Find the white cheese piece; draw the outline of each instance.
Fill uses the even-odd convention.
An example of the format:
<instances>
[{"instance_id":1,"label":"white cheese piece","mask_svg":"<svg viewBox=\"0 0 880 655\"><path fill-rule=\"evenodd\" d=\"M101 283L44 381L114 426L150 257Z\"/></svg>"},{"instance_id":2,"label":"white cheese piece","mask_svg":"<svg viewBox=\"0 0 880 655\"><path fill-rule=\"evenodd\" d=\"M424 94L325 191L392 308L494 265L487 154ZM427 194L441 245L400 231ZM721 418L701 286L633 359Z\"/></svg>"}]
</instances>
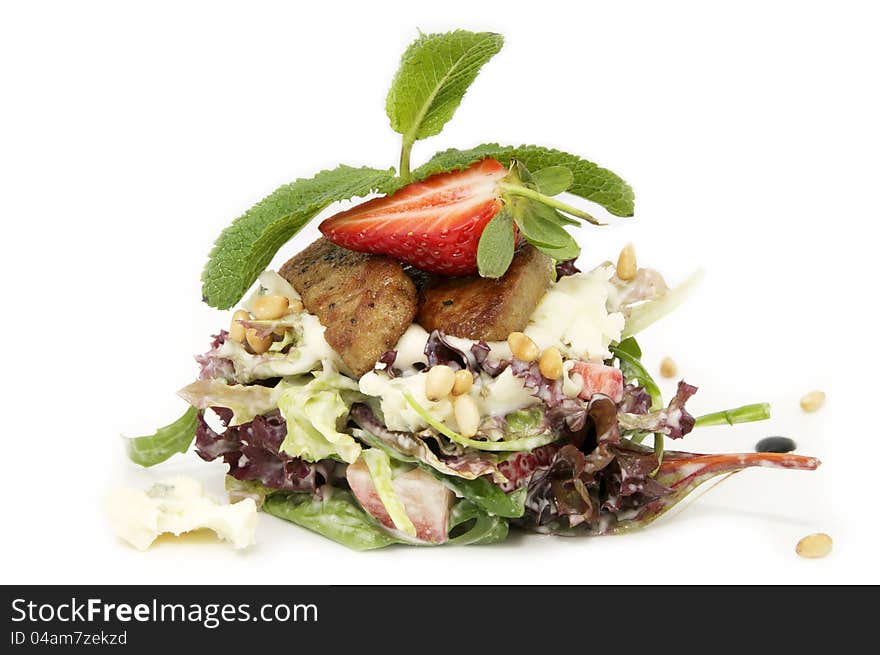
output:
<instances>
[{"instance_id":1,"label":"white cheese piece","mask_svg":"<svg viewBox=\"0 0 880 655\"><path fill-rule=\"evenodd\" d=\"M425 391L426 372L402 377L391 378L383 372L372 371L362 376L359 381L359 388L362 394L379 398L386 425L389 429L397 431L416 432L429 426L407 401L403 393L409 393L417 403L435 419L441 422L447 422L453 415L453 405L448 397L435 402L427 399Z\"/></svg>"},{"instance_id":2,"label":"white cheese piece","mask_svg":"<svg viewBox=\"0 0 880 655\"><path fill-rule=\"evenodd\" d=\"M473 387L471 392L477 402L481 417L490 416L505 416L509 413L542 402L534 396L532 391L524 386L524 380L513 375L511 369L507 368L495 378L485 374L481 375L481 384Z\"/></svg>"},{"instance_id":3,"label":"white cheese piece","mask_svg":"<svg viewBox=\"0 0 880 655\"><path fill-rule=\"evenodd\" d=\"M565 356L581 360L600 362L611 357L608 347L612 341L619 341L624 324L624 315L619 312L608 313L606 303L612 286L609 281L615 272L613 266L605 265L590 271L564 277L551 287L539 303L525 331L536 343L541 350L554 346L558 347Z\"/></svg>"},{"instance_id":4,"label":"white cheese piece","mask_svg":"<svg viewBox=\"0 0 880 655\"><path fill-rule=\"evenodd\" d=\"M234 548L240 549L254 544L257 519L257 508L253 499L248 498L230 505L222 505L206 494L201 483L188 477L180 476L155 483L146 491L128 488L116 491L108 498L107 507L114 533L139 550L146 550L161 533L172 533L177 535L203 528L211 529L222 539L231 542Z\"/></svg>"}]
</instances>

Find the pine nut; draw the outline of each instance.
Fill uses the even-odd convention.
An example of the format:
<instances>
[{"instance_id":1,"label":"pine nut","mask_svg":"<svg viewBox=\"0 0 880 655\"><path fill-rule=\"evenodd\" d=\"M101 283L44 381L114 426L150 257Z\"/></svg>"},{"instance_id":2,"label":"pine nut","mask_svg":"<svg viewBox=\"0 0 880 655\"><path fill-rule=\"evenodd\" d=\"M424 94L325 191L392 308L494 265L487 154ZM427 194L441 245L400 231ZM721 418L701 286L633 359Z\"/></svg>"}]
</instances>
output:
<instances>
[{"instance_id":1,"label":"pine nut","mask_svg":"<svg viewBox=\"0 0 880 655\"><path fill-rule=\"evenodd\" d=\"M238 310L234 312L231 322L229 332L229 338L234 341L240 343L244 342L245 338L245 328L239 321L246 321L251 319L249 312L242 310Z\"/></svg>"},{"instance_id":2,"label":"pine nut","mask_svg":"<svg viewBox=\"0 0 880 655\"><path fill-rule=\"evenodd\" d=\"M799 556L807 558L821 558L826 556L831 552L833 544L832 538L828 535L824 533L815 533L802 538L797 544L796 551Z\"/></svg>"},{"instance_id":3,"label":"pine nut","mask_svg":"<svg viewBox=\"0 0 880 655\"><path fill-rule=\"evenodd\" d=\"M806 412L814 412L821 408L825 402L826 396L824 392L817 390L808 393L801 398L800 403L801 408Z\"/></svg>"},{"instance_id":4,"label":"pine nut","mask_svg":"<svg viewBox=\"0 0 880 655\"><path fill-rule=\"evenodd\" d=\"M663 377L667 378L671 378L675 377L678 373L678 368L675 362L670 357L666 357L662 359L660 366L660 372Z\"/></svg>"},{"instance_id":5,"label":"pine nut","mask_svg":"<svg viewBox=\"0 0 880 655\"><path fill-rule=\"evenodd\" d=\"M525 362L531 362L537 359L539 355L539 350L534 341L522 332L511 332L508 337L507 341L513 355L518 359Z\"/></svg>"},{"instance_id":6,"label":"pine nut","mask_svg":"<svg viewBox=\"0 0 880 655\"><path fill-rule=\"evenodd\" d=\"M479 427L480 420L479 411L475 401L470 395L461 395L456 398L453 405L454 413L459 429L459 433L463 436L468 437L472 437L476 434Z\"/></svg>"},{"instance_id":7,"label":"pine nut","mask_svg":"<svg viewBox=\"0 0 880 655\"><path fill-rule=\"evenodd\" d=\"M469 392L473 385L473 376L471 372L465 369L461 369L455 372L455 381L452 390L453 395L458 396Z\"/></svg>"},{"instance_id":8,"label":"pine nut","mask_svg":"<svg viewBox=\"0 0 880 655\"><path fill-rule=\"evenodd\" d=\"M252 310L256 319L261 320L277 320L287 313L289 306L289 301L286 296L272 294L270 295L261 296L254 300Z\"/></svg>"},{"instance_id":9,"label":"pine nut","mask_svg":"<svg viewBox=\"0 0 880 655\"><path fill-rule=\"evenodd\" d=\"M546 378L552 380L556 380L562 375L563 369L563 363L561 354L558 348L551 346L542 353L539 362L539 368L542 375Z\"/></svg>"},{"instance_id":10,"label":"pine nut","mask_svg":"<svg viewBox=\"0 0 880 655\"><path fill-rule=\"evenodd\" d=\"M255 354L262 354L269 350L272 343L272 338L270 334L264 337L259 337L257 330L253 328L246 329L246 341Z\"/></svg>"},{"instance_id":11,"label":"pine nut","mask_svg":"<svg viewBox=\"0 0 880 655\"><path fill-rule=\"evenodd\" d=\"M425 393L428 400L435 401L439 400L448 396L451 392L455 383L455 373L451 367L444 365L435 365L428 370L425 383Z\"/></svg>"},{"instance_id":12,"label":"pine nut","mask_svg":"<svg viewBox=\"0 0 880 655\"><path fill-rule=\"evenodd\" d=\"M621 251L618 260L616 269L617 275L622 281L629 281L635 278L637 273L637 266L635 249L632 243L627 243Z\"/></svg>"}]
</instances>

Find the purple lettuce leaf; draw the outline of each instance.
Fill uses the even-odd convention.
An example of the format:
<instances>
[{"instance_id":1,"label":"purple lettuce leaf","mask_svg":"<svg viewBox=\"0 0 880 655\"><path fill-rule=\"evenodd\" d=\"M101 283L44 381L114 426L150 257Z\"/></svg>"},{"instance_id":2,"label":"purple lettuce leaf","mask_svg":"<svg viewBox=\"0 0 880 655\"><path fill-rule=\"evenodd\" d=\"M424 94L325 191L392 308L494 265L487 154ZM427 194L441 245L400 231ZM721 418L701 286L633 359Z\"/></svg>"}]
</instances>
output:
<instances>
[{"instance_id":1,"label":"purple lettuce leaf","mask_svg":"<svg viewBox=\"0 0 880 655\"><path fill-rule=\"evenodd\" d=\"M196 435L196 452L204 461L212 461L220 456L229 467L228 474L241 481L256 481L272 489L314 493L331 475L329 468L333 463L311 463L290 456L280 451L280 446L287 434L286 420L277 411L258 416L248 423L227 428L221 433L213 431L200 411ZM212 408L226 427L233 416L230 409Z\"/></svg>"},{"instance_id":2,"label":"purple lettuce leaf","mask_svg":"<svg viewBox=\"0 0 880 655\"><path fill-rule=\"evenodd\" d=\"M451 344L442 330L433 330L430 334L424 350L430 368L441 363L450 367L454 370L465 369L470 369L468 358L465 353Z\"/></svg>"},{"instance_id":3,"label":"purple lettuce leaf","mask_svg":"<svg viewBox=\"0 0 880 655\"><path fill-rule=\"evenodd\" d=\"M687 384L683 380L679 382L676 394L666 408L645 414L638 414L622 412L618 416L620 427L625 430L630 430L659 433L674 439L681 438L693 430L695 418L686 410L684 406L688 399L697 392L697 387Z\"/></svg>"},{"instance_id":4,"label":"purple lettuce leaf","mask_svg":"<svg viewBox=\"0 0 880 655\"><path fill-rule=\"evenodd\" d=\"M199 377L200 380L212 380L217 379L234 380L234 367L232 361L219 355L218 351L228 338L228 331L222 330L218 335L214 335L210 350L200 355L194 357L200 368Z\"/></svg>"}]
</instances>

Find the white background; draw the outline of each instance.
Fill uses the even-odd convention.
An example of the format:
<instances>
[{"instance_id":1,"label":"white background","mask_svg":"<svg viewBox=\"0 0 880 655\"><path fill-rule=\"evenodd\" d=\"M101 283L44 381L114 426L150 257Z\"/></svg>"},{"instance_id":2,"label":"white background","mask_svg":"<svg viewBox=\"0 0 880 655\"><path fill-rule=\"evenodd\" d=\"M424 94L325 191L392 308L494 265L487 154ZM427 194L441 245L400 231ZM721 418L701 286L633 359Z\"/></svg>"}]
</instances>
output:
<instances>
[{"instance_id":1,"label":"white background","mask_svg":"<svg viewBox=\"0 0 880 655\"><path fill-rule=\"evenodd\" d=\"M878 417L874 335L878 180L877 19L869 3L483 2L432 3L33 2L4 4L0 14L0 191L3 369L1 582L74 583L787 582L878 582ZM215 236L237 215L280 184L337 164L396 165L398 142L384 114L385 93L401 52L417 33L459 28L498 30L508 38L504 49L484 70L443 135L415 145L414 164L449 146L531 142L577 152L623 175L637 190L637 217L606 229L581 229L586 265L611 258L631 239L643 264L659 267L673 283L700 266L709 274L688 305L640 338L653 370L663 355L675 357L685 378L701 388L690 407L695 414L767 399L775 406L772 422L693 433L680 448L698 451L747 451L765 434L786 434L825 463L817 473L751 470L730 479L683 511L636 535L587 540L519 536L500 546L438 549L394 548L360 555L282 521L261 515L256 547L244 553L205 539L167 539L142 554L111 536L100 499L119 484L142 484L181 472L195 475L220 495L223 468L188 455L147 471L126 462L118 435L146 434L183 412L174 392L196 375L192 358L229 317L200 304L200 271ZM793 553L798 538L822 530L835 537L834 553L823 561L802 560ZM797 399L813 387L826 390L829 402L819 414L803 415ZM315 228L282 249L281 262L309 241Z\"/></svg>"}]
</instances>

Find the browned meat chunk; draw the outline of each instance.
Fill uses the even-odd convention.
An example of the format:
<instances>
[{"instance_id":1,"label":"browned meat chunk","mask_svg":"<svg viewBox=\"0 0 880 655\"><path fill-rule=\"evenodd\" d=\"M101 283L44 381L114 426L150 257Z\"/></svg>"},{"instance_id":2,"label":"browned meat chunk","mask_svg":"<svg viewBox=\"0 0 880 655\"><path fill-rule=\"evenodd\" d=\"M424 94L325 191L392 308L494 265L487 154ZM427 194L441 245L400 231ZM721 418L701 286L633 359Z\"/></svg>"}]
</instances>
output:
<instances>
[{"instance_id":1,"label":"browned meat chunk","mask_svg":"<svg viewBox=\"0 0 880 655\"><path fill-rule=\"evenodd\" d=\"M448 334L465 338L491 341L504 340L511 331L521 331L551 283L552 260L526 243L516 253L510 267L504 276L496 280L474 276L458 278L434 278L422 288L416 322L429 331L439 329Z\"/></svg>"},{"instance_id":2,"label":"browned meat chunk","mask_svg":"<svg viewBox=\"0 0 880 655\"><path fill-rule=\"evenodd\" d=\"M397 261L387 257L349 251L321 238L284 264L279 273L288 280L301 296L306 309L317 316L326 329L325 338L355 375L359 376L371 370L379 357L386 351L393 348L402 334L411 324L416 311L417 297L415 286Z\"/></svg>"}]
</instances>

